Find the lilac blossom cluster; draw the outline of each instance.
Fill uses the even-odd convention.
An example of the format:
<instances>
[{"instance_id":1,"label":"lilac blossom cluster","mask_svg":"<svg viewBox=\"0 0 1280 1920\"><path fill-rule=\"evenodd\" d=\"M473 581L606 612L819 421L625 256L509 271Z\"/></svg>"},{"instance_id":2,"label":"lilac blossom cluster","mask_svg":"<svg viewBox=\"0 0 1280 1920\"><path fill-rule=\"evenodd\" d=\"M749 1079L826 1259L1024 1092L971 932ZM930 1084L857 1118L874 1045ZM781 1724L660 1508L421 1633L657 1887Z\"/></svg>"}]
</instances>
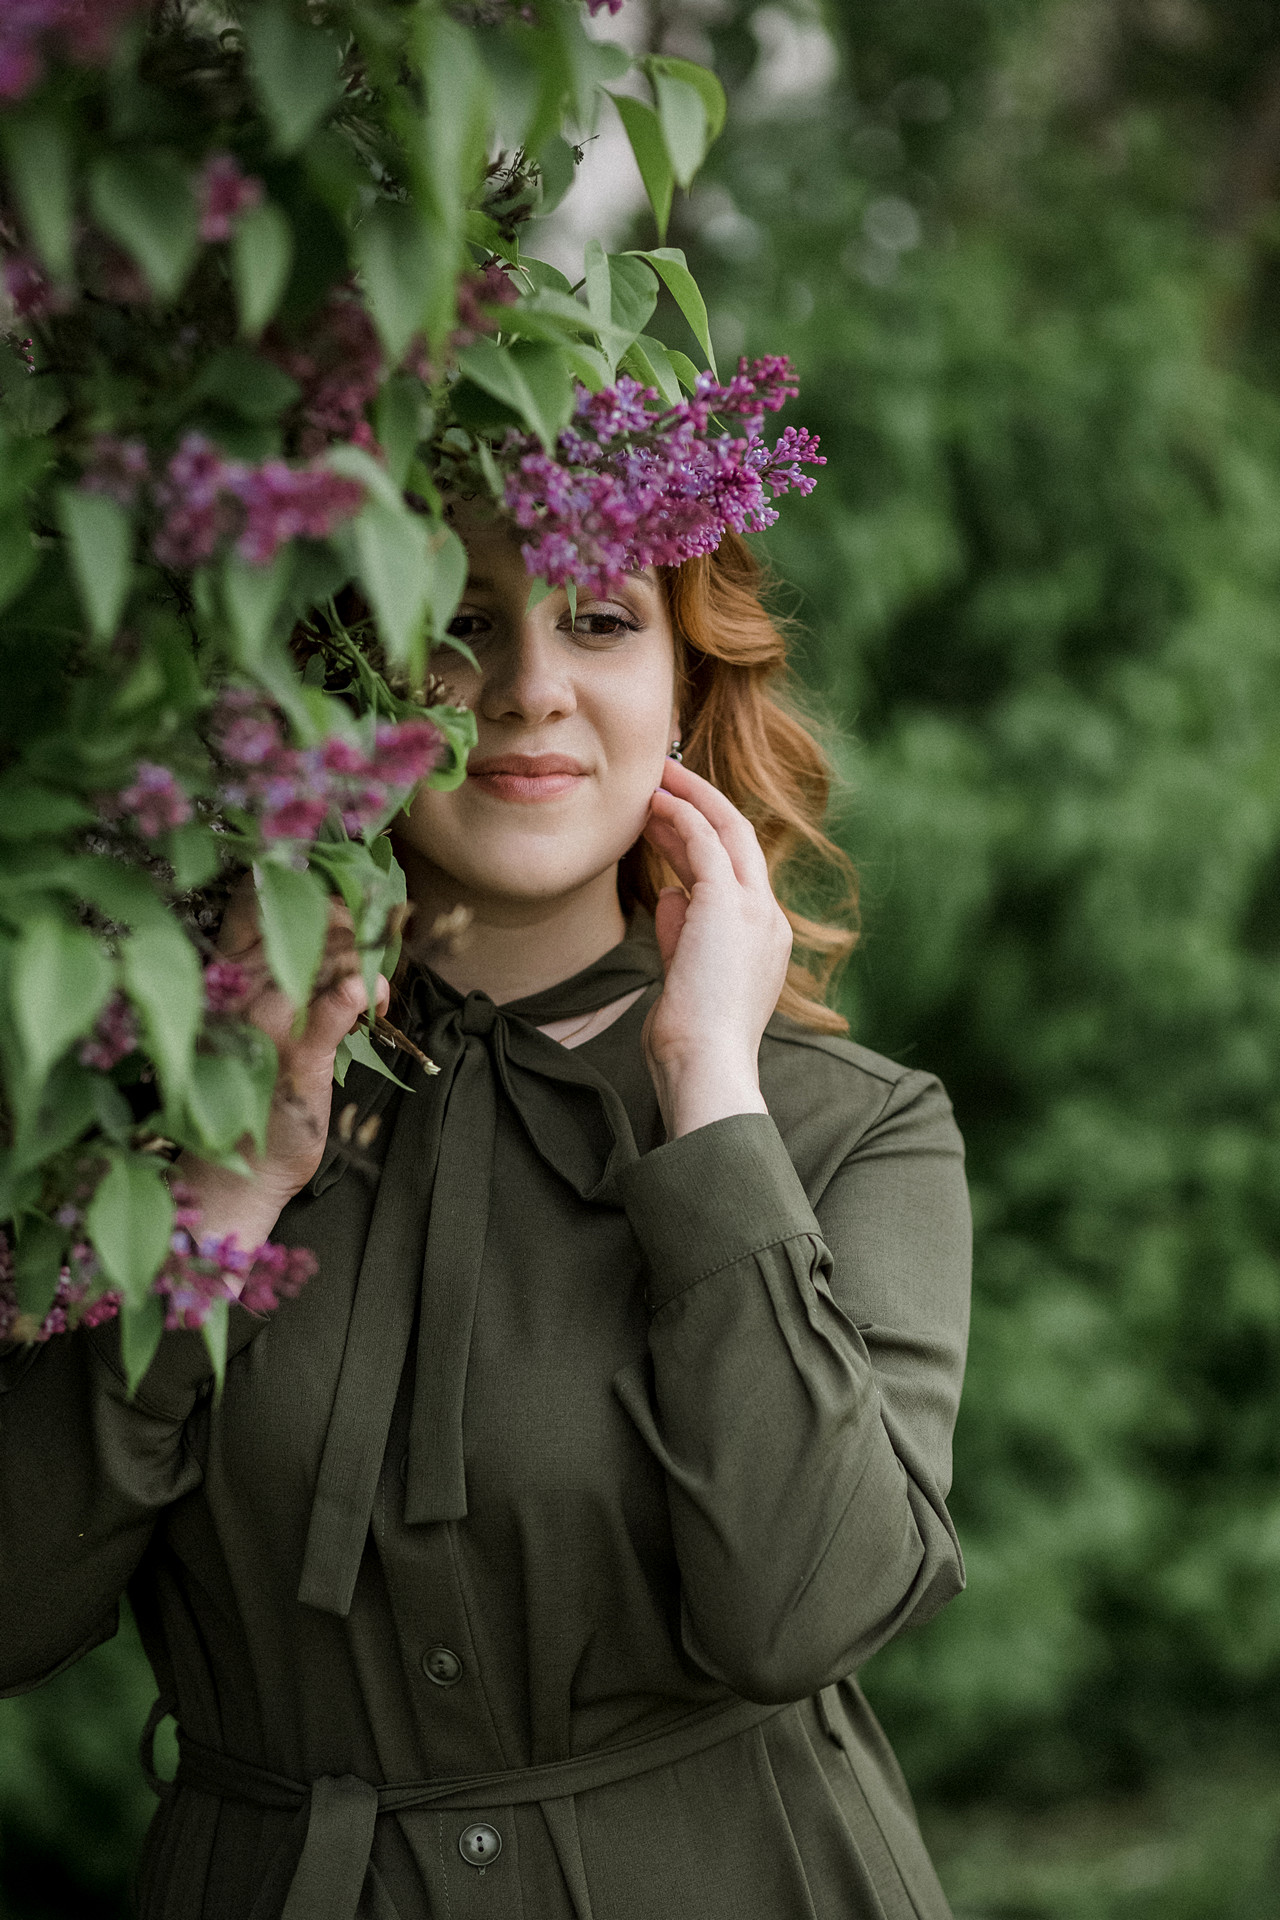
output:
<instances>
[{"instance_id":1,"label":"lilac blossom cluster","mask_svg":"<svg viewBox=\"0 0 1280 1920\"><path fill-rule=\"evenodd\" d=\"M426 777L443 759L446 749L443 734L428 719L378 724L370 753L337 736L307 750L289 747L281 713L249 689L229 688L222 693L208 734L221 766L219 802L254 815L263 840L313 839L332 809L336 809L348 834L357 835L386 815L397 797Z\"/></svg>"},{"instance_id":2,"label":"lilac blossom cluster","mask_svg":"<svg viewBox=\"0 0 1280 1920\"><path fill-rule=\"evenodd\" d=\"M0 100L22 100L43 79L48 58L64 58L78 65L100 64L108 58L117 31L129 16L139 11L146 0L4 0L0 10Z\"/></svg>"},{"instance_id":3,"label":"lilac blossom cluster","mask_svg":"<svg viewBox=\"0 0 1280 1920\"><path fill-rule=\"evenodd\" d=\"M206 243L217 243L229 240L239 219L262 203L264 189L261 179L244 174L233 155L223 152L209 156L196 183L199 208L199 236Z\"/></svg>"},{"instance_id":4,"label":"lilac blossom cluster","mask_svg":"<svg viewBox=\"0 0 1280 1920\"><path fill-rule=\"evenodd\" d=\"M111 996L99 1015L89 1036L79 1047L77 1057L81 1064L101 1072L108 1072L137 1049L141 1038L135 1013L125 996L117 990ZM248 998L251 988L250 974L242 964L215 958L206 964L203 971L204 1002L208 1014L218 1016L238 1012Z\"/></svg>"},{"instance_id":5,"label":"lilac blossom cluster","mask_svg":"<svg viewBox=\"0 0 1280 1920\"><path fill-rule=\"evenodd\" d=\"M312 457L339 440L373 451L376 444L366 411L378 392L384 375L383 354L374 324L350 284L334 288L300 334L286 334L277 326L269 327L261 341L263 354L299 384L300 397L286 422L302 457Z\"/></svg>"},{"instance_id":6,"label":"lilac blossom cluster","mask_svg":"<svg viewBox=\"0 0 1280 1920\"><path fill-rule=\"evenodd\" d=\"M175 1212L169 1254L150 1291L163 1301L165 1331L199 1330L218 1301L236 1301L255 1314L266 1314L299 1292L318 1267L309 1249L267 1242L242 1250L235 1236L200 1235L201 1215L190 1189L176 1181L172 1183ZM60 1273L52 1303L40 1322L34 1324L19 1308L12 1246L0 1229L0 1341L16 1338L42 1343L77 1326L94 1327L117 1316L122 1302L118 1290L96 1291L101 1272L95 1251L85 1239L75 1239ZM82 1208L70 1203L59 1210L57 1223L73 1232L83 1224Z\"/></svg>"},{"instance_id":7,"label":"lilac blossom cluster","mask_svg":"<svg viewBox=\"0 0 1280 1920\"><path fill-rule=\"evenodd\" d=\"M237 553L252 565L267 566L282 547L299 536L321 541L365 503L363 486L322 466L295 468L276 457L257 465L227 458L201 433L188 432L171 458L153 493L161 519L153 540L153 552L159 564L177 569L195 568L210 560L223 541L234 536Z\"/></svg>"},{"instance_id":8,"label":"lilac blossom cluster","mask_svg":"<svg viewBox=\"0 0 1280 1920\"><path fill-rule=\"evenodd\" d=\"M689 398L665 408L658 394L626 376L596 394L580 387L573 421L559 436L556 453L550 456L531 436L510 432L498 453L507 510L527 537L521 548L528 570L557 586L573 581L595 592L609 592L626 571L651 565L672 566L715 549L727 529L760 531L778 518L770 497L812 491L816 479L802 468L825 464L815 435L789 426L771 449L762 438L764 415L778 409L798 391L788 359L773 355L750 364L744 359L726 384L704 372ZM717 415L735 418L743 430L737 437L716 428Z\"/></svg>"},{"instance_id":9,"label":"lilac blossom cluster","mask_svg":"<svg viewBox=\"0 0 1280 1920\"><path fill-rule=\"evenodd\" d=\"M130 509L147 496L158 519L152 542L153 557L162 565L185 571L207 563L224 543L234 540L237 553L251 564L265 567L288 542L300 536L322 541L363 506L365 495L362 485L319 464L297 468L276 457L256 465L227 458L210 440L195 431L187 433L156 480L143 441L103 433L94 438L81 482L86 491L104 494Z\"/></svg>"}]
</instances>

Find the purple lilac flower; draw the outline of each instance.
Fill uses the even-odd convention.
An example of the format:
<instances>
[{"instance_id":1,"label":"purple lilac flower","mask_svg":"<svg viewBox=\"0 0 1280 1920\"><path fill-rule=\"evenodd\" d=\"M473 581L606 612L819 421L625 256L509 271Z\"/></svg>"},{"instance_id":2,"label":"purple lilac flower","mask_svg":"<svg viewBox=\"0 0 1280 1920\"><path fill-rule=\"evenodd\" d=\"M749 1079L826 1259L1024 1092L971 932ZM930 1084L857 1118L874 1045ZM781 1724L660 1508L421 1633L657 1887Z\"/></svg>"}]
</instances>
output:
<instances>
[{"instance_id":1,"label":"purple lilac flower","mask_svg":"<svg viewBox=\"0 0 1280 1920\"><path fill-rule=\"evenodd\" d=\"M264 840L313 839L332 808L336 808L348 833L359 834L385 814L398 794L416 785L438 765L446 752L444 738L431 721L415 720L378 726L371 755L340 736L305 751L288 746L282 714L266 700L246 689L229 687L221 695L210 729L210 742L224 769L219 785L221 802L255 815Z\"/></svg>"},{"instance_id":2,"label":"purple lilac flower","mask_svg":"<svg viewBox=\"0 0 1280 1920\"><path fill-rule=\"evenodd\" d=\"M37 261L26 252L12 252L7 255L0 266L0 277L15 315L19 318L39 319L66 310L70 303L69 292L53 284Z\"/></svg>"},{"instance_id":3,"label":"purple lilac flower","mask_svg":"<svg viewBox=\"0 0 1280 1920\"><path fill-rule=\"evenodd\" d=\"M779 409L797 390L790 363L780 355L749 363L744 359L726 384L704 372L690 397L664 410L659 395L626 376L598 394L580 388L574 419L560 436L556 455L548 455L532 437L511 431L497 453L505 471L505 504L519 528L530 536L521 546L527 567L557 586L573 580L595 591L608 591L628 568L675 565L716 548L726 530L762 530L778 517L771 500L791 490L808 493L816 482L801 466L824 464L815 435L789 427L771 450L760 437L765 414ZM744 430L738 438L713 428L716 415L736 417Z\"/></svg>"},{"instance_id":4,"label":"purple lilac flower","mask_svg":"<svg viewBox=\"0 0 1280 1920\"><path fill-rule=\"evenodd\" d=\"M154 839L164 832L182 825L190 819L192 811L190 800L169 768L142 760L137 767L133 783L116 796L116 807L131 820L135 829L145 837Z\"/></svg>"},{"instance_id":5,"label":"purple lilac flower","mask_svg":"<svg viewBox=\"0 0 1280 1920\"><path fill-rule=\"evenodd\" d=\"M199 235L203 242L213 243L229 240L240 217L261 204L263 197L263 183L258 177L245 175L233 155L224 152L209 156L196 185L200 211Z\"/></svg>"},{"instance_id":6,"label":"purple lilac flower","mask_svg":"<svg viewBox=\"0 0 1280 1920\"><path fill-rule=\"evenodd\" d=\"M109 56L116 32L129 15L139 10L145 0L4 0L0 12L0 100L17 100L26 96L44 76L46 56L64 57L78 64L101 63Z\"/></svg>"},{"instance_id":7,"label":"purple lilac flower","mask_svg":"<svg viewBox=\"0 0 1280 1920\"><path fill-rule=\"evenodd\" d=\"M95 1024L92 1035L80 1047L77 1058L85 1066L107 1073L137 1048L139 1034L133 1010L123 995L117 991L111 996Z\"/></svg>"},{"instance_id":8,"label":"purple lilac flower","mask_svg":"<svg viewBox=\"0 0 1280 1920\"><path fill-rule=\"evenodd\" d=\"M340 440L372 450L376 443L365 413L381 386L384 370L381 346L372 320L351 287L337 288L299 334L285 334L277 322L264 333L261 350L298 383L302 394L292 413L298 454L310 458Z\"/></svg>"},{"instance_id":9,"label":"purple lilac flower","mask_svg":"<svg viewBox=\"0 0 1280 1920\"><path fill-rule=\"evenodd\" d=\"M363 486L324 467L292 468L283 460L271 459L258 466L227 459L203 435L193 431L184 436L154 493L161 520L152 545L159 564L185 570L205 564L225 539L236 535L237 552L254 565L267 565L285 543L299 536L322 540L360 509L365 497Z\"/></svg>"},{"instance_id":10,"label":"purple lilac flower","mask_svg":"<svg viewBox=\"0 0 1280 1920\"><path fill-rule=\"evenodd\" d=\"M96 435L90 450L89 461L80 484L85 491L105 495L127 509L133 507L143 486L150 478L150 464L146 444L140 439L126 439L106 432Z\"/></svg>"},{"instance_id":11,"label":"purple lilac flower","mask_svg":"<svg viewBox=\"0 0 1280 1920\"><path fill-rule=\"evenodd\" d=\"M203 969L203 982L205 1005L210 1014L217 1015L235 1012L243 1005L249 994L251 983L247 969L238 962L219 959L208 962Z\"/></svg>"}]
</instances>

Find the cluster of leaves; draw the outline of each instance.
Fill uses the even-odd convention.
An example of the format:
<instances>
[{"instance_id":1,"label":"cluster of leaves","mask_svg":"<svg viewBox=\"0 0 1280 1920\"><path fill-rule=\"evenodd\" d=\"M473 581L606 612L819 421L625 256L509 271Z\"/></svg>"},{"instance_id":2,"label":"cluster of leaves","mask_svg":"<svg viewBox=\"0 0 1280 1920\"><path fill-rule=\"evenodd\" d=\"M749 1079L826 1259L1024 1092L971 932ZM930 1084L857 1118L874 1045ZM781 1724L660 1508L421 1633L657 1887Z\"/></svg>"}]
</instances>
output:
<instances>
[{"instance_id":1,"label":"cluster of leaves","mask_svg":"<svg viewBox=\"0 0 1280 1920\"><path fill-rule=\"evenodd\" d=\"M845 59L826 96L725 137L680 229L719 337L788 347L832 463L811 510L778 528L776 561L803 590L812 675L860 744L848 760L857 800L841 836L863 873L864 938L848 1001L858 1039L943 1076L966 1138L976 1217L974 1327L952 1502L969 1563L969 1591L934 1624L878 1655L866 1681L918 1793L1046 1803L1144 1783L1233 1731L1274 1762L1275 1703L1280 1698L1278 1149L1280 809L1280 420L1276 392L1274 176L1265 192L1258 142L1270 126L1256 80L1280 61L1275 16L1216 2L1178 11L1095 18L1096 43L1069 4L843 5L829 19ZM728 80L755 50L744 12L716 31L717 64ZM1251 232L1213 231L1238 178L1260 196ZM1087 1896L1035 1914L1102 1910ZM1176 1910L1162 1881L1150 1911Z\"/></svg>"},{"instance_id":2,"label":"cluster of leaves","mask_svg":"<svg viewBox=\"0 0 1280 1920\"><path fill-rule=\"evenodd\" d=\"M462 779L473 717L440 701L429 666L465 585L465 553L448 520L446 488L464 481L505 503L506 470L532 445L558 459L576 407L622 378L668 413L698 386L699 368L643 331L664 285L711 363L705 305L678 249L587 256L583 291L521 248L528 222L563 194L602 104L633 66L626 51L591 32L575 0L474 8L425 0L171 0L85 9L78 0L26 0L0 23L0 253L11 331L0 343L0 945L0 1223L0 1332L36 1339L119 1303L130 1377L141 1377L168 1317L201 1324L220 1367L228 1275L249 1253L205 1244L164 1177L170 1144L241 1169L244 1141L262 1142L277 1059L218 978L211 896L237 868L254 870L269 968L296 1006L305 1006L320 964L331 890L349 905L368 978L395 965L404 883L384 831L419 779L443 787ZM639 63L647 99L615 95L664 233L675 185L687 187L724 118L719 82L689 61L661 56ZM363 1030L347 1054L385 1071ZM270 1250L254 1268L271 1294Z\"/></svg>"}]
</instances>

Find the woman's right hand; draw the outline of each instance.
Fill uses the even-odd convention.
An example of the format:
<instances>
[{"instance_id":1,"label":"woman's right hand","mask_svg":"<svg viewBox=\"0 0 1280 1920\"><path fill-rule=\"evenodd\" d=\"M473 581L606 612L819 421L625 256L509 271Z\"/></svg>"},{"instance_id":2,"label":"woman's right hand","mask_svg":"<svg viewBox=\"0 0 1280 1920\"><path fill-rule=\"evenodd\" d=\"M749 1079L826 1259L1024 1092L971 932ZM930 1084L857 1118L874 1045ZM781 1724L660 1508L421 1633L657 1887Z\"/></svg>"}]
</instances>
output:
<instances>
[{"instance_id":1,"label":"woman's right hand","mask_svg":"<svg viewBox=\"0 0 1280 1920\"><path fill-rule=\"evenodd\" d=\"M252 984L240 1016L260 1028L276 1046L279 1065L267 1129L265 1154L259 1155L246 1135L238 1148L253 1171L250 1179L203 1161L188 1150L176 1162L174 1172L194 1193L202 1215L201 1234L235 1234L242 1248L256 1245L267 1237L287 1202L312 1178L320 1162L329 1127L335 1056L341 1040L352 1032L368 1005L349 910L332 898L326 945L303 1027L294 1034L295 1006L273 982L267 965L252 879L247 874L231 895L218 940L219 954L243 967ZM376 1011L385 1012L390 990L386 979L379 975Z\"/></svg>"}]
</instances>

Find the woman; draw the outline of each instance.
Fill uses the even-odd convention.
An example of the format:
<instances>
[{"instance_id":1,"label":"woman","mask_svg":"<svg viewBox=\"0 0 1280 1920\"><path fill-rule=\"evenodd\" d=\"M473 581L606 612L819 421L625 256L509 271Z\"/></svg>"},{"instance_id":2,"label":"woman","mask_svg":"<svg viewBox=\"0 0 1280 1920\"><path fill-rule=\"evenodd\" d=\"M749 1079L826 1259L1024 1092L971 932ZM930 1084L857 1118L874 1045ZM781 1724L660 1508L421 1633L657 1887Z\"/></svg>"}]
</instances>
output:
<instances>
[{"instance_id":1,"label":"woman","mask_svg":"<svg viewBox=\"0 0 1280 1920\"><path fill-rule=\"evenodd\" d=\"M402 1049L392 1064L408 1091L354 1068L329 1120L334 1049L364 1005L349 934L335 917L328 968L298 1035L288 1005L264 983L251 1010L282 1053L267 1152L249 1179L185 1165L210 1229L312 1246L319 1274L265 1325L235 1309L225 1390L215 1406L199 1336L167 1335L134 1404L126 1402L114 1323L15 1358L0 1412L0 1480L7 1562L0 1590L0 1682L28 1688L109 1635L127 1583L183 1757L148 1838L139 1900L144 1920L744 1920L934 1920L948 1913L892 1756L851 1674L903 1624L932 1615L963 1583L945 1499L967 1321L968 1219L958 1134L938 1083L845 1042L791 953L793 929L830 954L842 937L782 912L763 848L816 847L826 777L815 745L768 691L782 656L737 540L671 574L633 573L610 599L554 594L532 609L516 540L498 524L470 524L471 577L453 629L476 653L455 689L475 706L480 740L462 787L418 793L396 835L421 927L470 916L466 937L407 975L403 1023L436 1072ZM223 941L240 958L258 956L251 900L239 900Z\"/></svg>"}]
</instances>

